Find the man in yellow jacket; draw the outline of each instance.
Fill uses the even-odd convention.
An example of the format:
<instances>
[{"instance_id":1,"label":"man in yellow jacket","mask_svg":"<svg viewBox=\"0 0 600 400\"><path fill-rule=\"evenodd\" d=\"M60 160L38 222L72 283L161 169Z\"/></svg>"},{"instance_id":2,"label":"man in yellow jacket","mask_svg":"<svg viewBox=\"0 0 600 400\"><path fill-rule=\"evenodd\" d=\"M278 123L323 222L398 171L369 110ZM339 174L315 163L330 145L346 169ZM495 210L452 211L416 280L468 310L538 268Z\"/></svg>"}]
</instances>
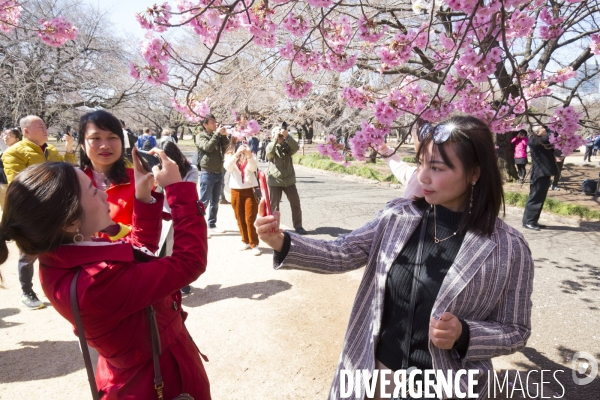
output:
<instances>
[{"instance_id":1,"label":"man in yellow jacket","mask_svg":"<svg viewBox=\"0 0 600 400\"><path fill-rule=\"evenodd\" d=\"M55 147L46 143L48 139L48 133L46 125L42 119L36 116L31 115L20 119L20 125L23 136L23 140L8 148L2 155L2 159L9 186L18 173L30 166L48 161L60 162L65 161L73 164L77 163L73 145L73 137L65 134L66 148L66 153L64 157L60 155ZM29 309L37 309L45 307L33 290L33 279L34 269L33 265L37 257L31 257L21 253L18 264L19 278L22 288L21 302Z\"/></svg>"}]
</instances>

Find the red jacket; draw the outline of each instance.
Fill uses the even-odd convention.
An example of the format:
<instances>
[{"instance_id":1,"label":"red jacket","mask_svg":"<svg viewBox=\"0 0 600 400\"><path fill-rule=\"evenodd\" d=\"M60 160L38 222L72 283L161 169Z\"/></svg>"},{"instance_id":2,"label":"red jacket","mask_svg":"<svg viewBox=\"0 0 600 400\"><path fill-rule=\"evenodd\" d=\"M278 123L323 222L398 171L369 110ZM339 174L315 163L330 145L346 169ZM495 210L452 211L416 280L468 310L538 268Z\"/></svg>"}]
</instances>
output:
<instances>
[{"instance_id":1,"label":"red jacket","mask_svg":"<svg viewBox=\"0 0 600 400\"><path fill-rule=\"evenodd\" d=\"M104 399L153 399L157 398L153 383L154 375L149 324L145 308L151 304L155 308L163 352L160 357L161 370L164 381L164 399L171 399L182 393L188 393L196 400L210 399L209 383L197 348L183 323L187 315L182 309L179 289L193 282L205 271L207 259L207 246L206 223L201 213L195 183L184 182L167 186L166 191L167 200L172 210L174 230L173 256L158 259L144 254L132 246L144 246L152 252L156 251L161 229L163 195L154 193L157 203L146 204L136 200L133 205L133 230L125 240L114 243L102 241L60 246L56 251L40 255L40 278L45 295L60 314L74 325L70 304L69 290L71 281L79 266L83 268L77 283L78 300L87 342L100 353L96 375L96 381Z\"/></svg>"},{"instance_id":2,"label":"red jacket","mask_svg":"<svg viewBox=\"0 0 600 400\"><path fill-rule=\"evenodd\" d=\"M134 170L131 168L126 168L126 172L131 182L117 185L111 183L111 185L106 189L107 196L107 200L110 206L110 212L111 218L114 222L123 224L129 226L133 225L132 224L133 205L135 196L135 187ZM92 171L93 170L87 167L84 171L96 187Z\"/></svg>"}]
</instances>

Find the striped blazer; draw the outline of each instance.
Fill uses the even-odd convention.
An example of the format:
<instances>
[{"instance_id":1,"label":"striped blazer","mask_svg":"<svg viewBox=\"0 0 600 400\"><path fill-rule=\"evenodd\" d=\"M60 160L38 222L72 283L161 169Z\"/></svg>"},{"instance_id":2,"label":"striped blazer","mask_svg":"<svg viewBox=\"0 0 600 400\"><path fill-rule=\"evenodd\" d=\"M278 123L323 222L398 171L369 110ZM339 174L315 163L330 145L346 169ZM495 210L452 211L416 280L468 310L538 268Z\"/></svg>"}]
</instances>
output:
<instances>
[{"instance_id":1,"label":"striped blazer","mask_svg":"<svg viewBox=\"0 0 600 400\"><path fill-rule=\"evenodd\" d=\"M530 335L531 300L534 266L529 248L521 233L498 219L493 234L489 237L467 232L460 249L442 284L431 313L433 319L447 311L464 320L470 328L470 339L467 352L462 359L455 350L442 350L429 343L434 369L442 370L479 369L479 399L485 398L487 391L487 371L492 369L491 358L516 352L524 347ZM276 268L301 269L321 273L341 273L366 266L351 312L341 355L329 395L330 400L338 399L340 388L340 370L373 370L383 311L386 279L393 262L418 226L423 214L410 200L400 198L390 202L366 225L333 241L315 240L291 233L291 246L286 258ZM354 392L350 399L363 400L365 387L361 387L361 394L356 398ZM467 381L464 375L460 385L463 391L467 391Z\"/></svg>"}]
</instances>

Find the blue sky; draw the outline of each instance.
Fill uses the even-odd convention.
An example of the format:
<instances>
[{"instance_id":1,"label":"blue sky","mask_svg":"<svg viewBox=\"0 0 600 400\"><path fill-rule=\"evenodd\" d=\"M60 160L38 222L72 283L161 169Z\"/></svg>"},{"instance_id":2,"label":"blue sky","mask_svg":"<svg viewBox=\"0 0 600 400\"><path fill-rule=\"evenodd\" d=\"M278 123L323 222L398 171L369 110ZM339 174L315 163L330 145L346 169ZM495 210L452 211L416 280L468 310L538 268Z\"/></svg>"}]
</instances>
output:
<instances>
[{"instance_id":1,"label":"blue sky","mask_svg":"<svg viewBox=\"0 0 600 400\"><path fill-rule=\"evenodd\" d=\"M97 6L104 11L108 11L109 18L114 24L116 32L130 37L133 36L141 40L143 38L145 31L139 27L139 25L135 19L134 14L136 12L142 12L149 6L153 5L157 0L104 0L100 1L96 0L86 0L87 3ZM164 0L158 2L163 4Z\"/></svg>"}]
</instances>

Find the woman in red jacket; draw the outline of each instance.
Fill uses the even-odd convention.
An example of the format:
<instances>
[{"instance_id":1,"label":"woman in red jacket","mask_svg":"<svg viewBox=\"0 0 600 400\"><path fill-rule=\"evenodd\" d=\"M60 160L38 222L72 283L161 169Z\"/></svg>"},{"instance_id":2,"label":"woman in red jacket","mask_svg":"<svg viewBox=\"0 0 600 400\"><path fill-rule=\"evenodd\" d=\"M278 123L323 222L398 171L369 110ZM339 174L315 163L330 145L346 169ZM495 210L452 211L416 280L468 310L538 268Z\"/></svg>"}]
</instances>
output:
<instances>
[{"instance_id":1,"label":"woman in red jacket","mask_svg":"<svg viewBox=\"0 0 600 400\"><path fill-rule=\"evenodd\" d=\"M5 240L14 240L24 253L39 256L42 288L55 309L73 325L74 319L70 304L70 284L78 270L77 297L85 336L89 345L97 350L99 354L95 380L102 399L156 399L149 319L145 309L151 305L155 309L162 348L160 363L164 384L164 398L170 400L182 393L189 393L195 400L210 399L209 383L198 350L184 324L186 314L181 308L180 288L192 283L205 271L207 249L206 224L194 182L182 182L177 165L158 150L164 167L154 175L145 173L135 155L135 193L131 234L124 240L117 242L94 238L95 233L112 224L106 193L96 188L86 174L67 163L45 163L30 167L19 174L8 189L5 208L0 225L0 264L7 260L8 252ZM155 179L165 190L168 203L171 207L174 227L174 245L172 257L154 258L148 254L156 250L161 229L163 195L152 191Z\"/></svg>"},{"instance_id":2,"label":"woman in red jacket","mask_svg":"<svg viewBox=\"0 0 600 400\"><path fill-rule=\"evenodd\" d=\"M105 191L108 196L107 200L110 206L111 211L110 215L113 221L121 225L121 230L109 233L111 239L115 240L126 236L131 230L135 187L134 189L133 177L134 173L131 165L125 156L124 135L120 122L115 116L103 110L99 110L83 115L80 120L78 142L80 150L80 167L93 183L94 187Z\"/></svg>"}]
</instances>

